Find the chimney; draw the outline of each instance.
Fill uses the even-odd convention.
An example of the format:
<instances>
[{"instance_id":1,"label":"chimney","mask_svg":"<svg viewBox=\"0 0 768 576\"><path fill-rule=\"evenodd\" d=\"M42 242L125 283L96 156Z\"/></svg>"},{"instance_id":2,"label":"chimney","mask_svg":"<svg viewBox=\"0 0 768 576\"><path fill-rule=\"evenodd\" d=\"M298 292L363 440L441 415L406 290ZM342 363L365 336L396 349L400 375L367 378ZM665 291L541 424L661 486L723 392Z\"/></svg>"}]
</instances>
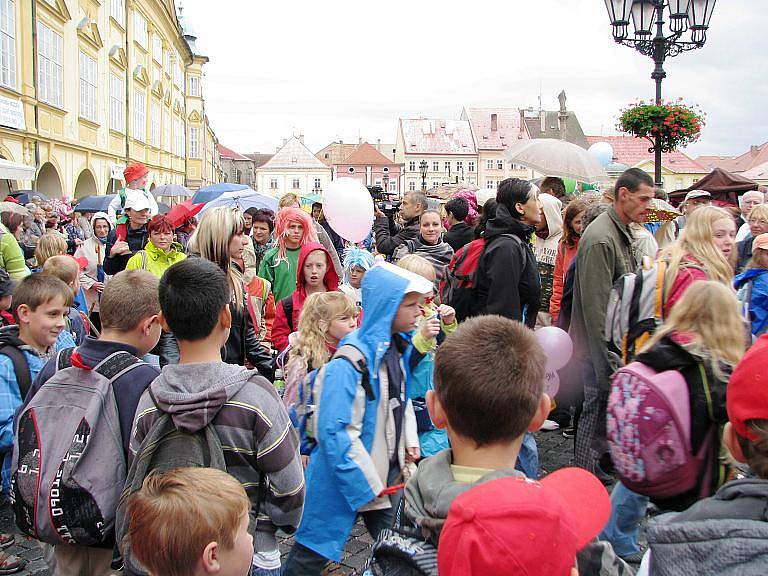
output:
<instances>
[{"instance_id":1,"label":"chimney","mask_svg":"<svg viewBox=\"0 0 768 576\"><path fill-rule=\"evenodd\" d=\"M498 129L498 123L497 114L492 112L491 117L491 132L496 132Z\"/></svg>"},{"instance_id":2,"label":"chimney","mask_svg":"<svg viewBox=\"0 0 768 576\"><path fill-rule=\"evenodd\" d=\"M381 151L381 139L379 138L377 138L377 143L376 147L378 151Z\"/></svg>"},{"instance_id":3,"label":"chimney","mask_svg":"<svg viewBox=\"0 0 768 576\"><path fill-rule=\"evenodd\" d=\"M759 152L760 148L758 145L751 145L750 148L750 152L752 155L756 155Z\"/></svg>"},{"instance_id":4,"label":"chimney","mask_svg":"<svg viewBox=\"0 0 768 576\"><path fill-rule=\"evenodd\" d=\"M300 143L304 144L304 137L303 133L300 133L298 137Z\"/></svg>"},{"instance_id":5,"label":"chimney","mask_svg":"<svg viewBox=\"0 0 768 576\"><path fill-rule=\"evenodd\" d=\"M287 139L283 138L282 141L282 146L284 147L287 143Z\"/></svg>"}]
</instances>

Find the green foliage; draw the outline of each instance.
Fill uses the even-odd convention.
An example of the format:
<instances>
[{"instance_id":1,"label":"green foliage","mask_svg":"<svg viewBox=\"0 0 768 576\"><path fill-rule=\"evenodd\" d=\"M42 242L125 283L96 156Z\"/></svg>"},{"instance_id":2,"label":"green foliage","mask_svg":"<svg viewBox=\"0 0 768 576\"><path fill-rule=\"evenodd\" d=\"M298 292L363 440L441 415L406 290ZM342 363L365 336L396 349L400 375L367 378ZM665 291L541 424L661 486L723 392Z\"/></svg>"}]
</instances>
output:
<instances>
[{"instance_id":1,"label":"green foliage","mask_svg":"<svg viewBox=\"0 0 768 576\"><path fill-rule=\"evenodd\" d=\"M647 104L643 101L636 102L621 111L617 127L620 131L631 134L637 137L643 137L655 142L656 135L660 135L661 148L662 152L671 152L678 148L683 147L698 140L701 134L701 129L705 124L705 114L696 106L690 106L683 103L681 98L674 102L662 103L661 105Z\"/></svg>"}]
</instances>

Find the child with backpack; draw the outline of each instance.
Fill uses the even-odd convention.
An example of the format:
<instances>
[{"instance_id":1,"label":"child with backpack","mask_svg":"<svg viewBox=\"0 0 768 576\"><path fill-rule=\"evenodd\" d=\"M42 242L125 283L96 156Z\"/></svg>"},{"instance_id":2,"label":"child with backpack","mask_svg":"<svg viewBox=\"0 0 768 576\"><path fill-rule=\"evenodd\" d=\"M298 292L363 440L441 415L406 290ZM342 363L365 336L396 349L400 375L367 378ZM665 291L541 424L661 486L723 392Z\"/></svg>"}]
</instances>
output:
<instances>
[{"instance_id":1,"label":"child with backpack","mask_svg":"<svg viewBox=\"0 0 768 576\"><path fill-rule=\"evenodd\" d=\"M288 347L288 336L296 330L304 302L308 295L319 292L334 291L338 289L339 280L334 268L330 253L318 242L309 242L301 247L298 260L296 290L277 303L275 319L272 329L272 342L275 349L280 353Z\"/></svg>"},{"instance_id":2,"label":"child with backpack","mask_svg":"<svg viewBox=\"0 0 768 576\"><path fill-rule=\"evenodd\" d=\"M11 326L14 322L13 314L9 311L12 305L12 298L13 292L16 286L16 283L4 269L0 268L0 327Z\"/></svg>"},{"instance_id":3,"label":"child with backpack","mask_svg":"<svg viewBox=\"0 0 768 576\"><path fill-rule=\"evenodd\" d=\"M752 256L745 270L734 278L734 287L738 292L738 297L742 305L744 316L749 320L752 337L757 338L768 330L768 234L760 234L752 240Z\"/></svg>"},{"instance_id":4,"label":"child with backpack","mask_svg":"<svg viewBox=\"0 0 768 576\"><path fill-rule=\"evenodd\" d=\"M67 324L66 329L73 337L75 344L79 346L90 332L90 325L86 314L79 310L74 299L80 290L80 283L79 279L80 271L80 267L77 261L73 257L66 255L54 256L48 259L43 266L43 273L54 276L66 283L71 290L73 295L73 306L70 305L67 316Z\"/></svg>"},{"instance_id":5,"label":"child with backpack","mask_svg":"<svg viewBox=\"0 0 768 576\"><path fill-rule=\"evenodd\" d=\"M620 480L611 495L613 514L602 536L612 543L618 555L626 559L639 561L640 549L637 542L638 523L644 515L649 495L662 510L682 510L701 498L711 495L725 481L728 472L720 457L720 429L727 421L725 398L729 375L744 353L746 336L738 302L732 290L719 282L702 280L691 285L672 309L668 318L642 349L634 362L619 370L614 376L608 404L607 432L612 458ZM642 418L649 409L666 417L653 419ZM665 432L656 434L657 427Z\"/></svg>"},{"instance_id":6,"label":"child with backpack","mask_svg":"<svg viewBox=\"0 0 768 576\"><path fill-rule=\"evenodd\" d=\"M128 506L130 522L129 533L135 555L148 570L150 576L180 575L187 576L199 576L217 574L224 576L245 576L250 574L254 540L248 531L250 502L244 489L233 477L219 470L206 468L178 468L162 474L153 473L145 479L141 489L131 497Z\"/></svg>"},{"instance_id":7,"label":"child with backpack","mask_svg":"<svg viewBox=\"0 0 768 576\"><path fill-rule=\"evenodd\" d=\"M298 450L298 439L285 409L273 385L256 371L221 361L220 350L229 337L231 318L230 306L232 289L224 272L214 263L201 258L191 258L171 266L161 278L159 291L163 328L174 333L180 348L180 364L164 366L161 373L142 396L136 413L130 445L131 466L124 491L124 498L140 489L146 475L154 469L200 466L225 469L243 485L251 502L251 519L259 521L255 525L253 558L254 574L278 575L280 568L280 555L275 534L278 528L291 534L300 521L304 499L304 477ZM118 513L118 541L130 574L138 570L126 537L128 523L123 510Z\"/></svg>"},{"instance_id":8,"label":"child with backpack","mask_svg":"<svg viewBox=\"0 0 768 576\"><path fill-rule=\"evenodd\" d=\"M724 427L722 440L734 459L749 466L750 474L726 483L712 496L698 502L684 512L660 516L648 524L647 534L649 549L637 576L657 575L698 574L702 576L762 574L768 573L768 526L765 512L768 505L768 385L765 366L768 355L768 336L761 336L745 355L734 371L728 383L727 406L728 423Z\"/></svg>"},{"instance_id":9,"label":"child with backpack","mask_svg":"<svg viewBox=\"0 0 768 576\"><path fill-rule=\"evenodd\" d=\"M409 395L414 407L418 429L421 457L426 458L449 447L448 435L445 429L435 427L429 416L425 399L428 391L433 390L434 357L437 350L438 339L425 339L418 331L414 337L414 346L426 355L413 371ZM436 302L434 296L429 296L421 306L420 329L429 319L436 318L440 321L440 333L437 338L444 338L455 330L457 326L455 311L449 306ZM435 279L435 271L431 263L417 254L409 254L398 261L397 266L419 275L434 283Z\"/></svg>"},{"instance_id":10,"label":"child with backpack","mask_svg":"<svg viewBox=\"0 0 768 576\"><path fill-rule=\"evenodd\" d=\"M133 419L141 395L158 374L158 370L140 360L157 342L161 331L159 318L158 279L146 271L133 270L118 273L106 286L101 299L102 331L98 339L88 335L76 350L66 349L50 359L40 372L18 413L13 482L14 506L18 525L24 532L55 546L56 574L60 576L109 576L114 544L114 523L118 502L127 471L126 461ZM69 451L77 449L82 419L88 422L91 434L87 452L78 459L78 466L65 469L60 481L66 485L85 486L81 492L65 492L59 497L57 523L51 525L47 499L37 499L37 490L28 487L49 486L52 507L57 484L45 475L56 475L59 464ZM36 471L26 464L39 448L44 460ZM103 406L102 393L114 397L114 406ZM93 379L97 374L103 377L101 393L93 394L100 384ZM100 507L97 514L90 505L96 501ZM66 524L69 536L57 529ZM103 467L104 461L110 461L110 467Z\"/></svg>"},{"instance_id":11,"label":"child with backpack","mask_svg":"<svg viewBox=\"0 0 768 576\"><path fill-rule=\"evenodd\" d=\"M366 273L362 283L364 316L361 327L344 338L334 358L322 369L315 382L317 446L311 454L307 470L307 498L303 517L284 570L284 576L307 576L320 574L328 560L340 561L344 545L360 513L373 537L392 524L393 514L389 496L396 494L409 473L411 463L419 458L418 438L412 406L408 398L412 370L423 357L414 348L411 337L420 316L420 301L433 290L432 283L422 277L387 263L379 263ZM428 337L435 337L440 323L434 319L427 324ZM317 381L321 376L328 385L318 387Z\"/></svg>"}]
</instances>

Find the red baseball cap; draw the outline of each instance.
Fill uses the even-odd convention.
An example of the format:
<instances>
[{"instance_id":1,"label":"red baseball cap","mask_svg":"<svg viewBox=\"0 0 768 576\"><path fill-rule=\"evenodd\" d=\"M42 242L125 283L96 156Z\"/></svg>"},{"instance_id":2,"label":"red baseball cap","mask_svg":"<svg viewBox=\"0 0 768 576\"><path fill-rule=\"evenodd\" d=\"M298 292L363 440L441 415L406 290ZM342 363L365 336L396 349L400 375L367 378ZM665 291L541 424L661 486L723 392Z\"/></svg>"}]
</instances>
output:
<instances>
[{"instance_id":1,"label":"red baseball cap","mask_svg":"<svg viewBox=\"0 0 768 576\"><path fill-rule=\"evenodd\" d=\"M507 477L480 484L456 498L450 508L447 520L441 533L438 550L438 570L441 576L476 576L483 575L506 576L568 576L575 565L576 553L600 533L610 515L610 501L607 491L595 476L580 468L563 468L538 481L518 477Z\"/></svg>"},{"instance_id":2,"label":"red baseball cap","mask_svg":"<svg viewBox=\"0 0 768 576\"><path fill-rule=\"evenodd\" d=\"M129 183L139 179L144 176L148 174L148 169L144 164L140 163L131 163L124 169L123 174L126 183Z\"/></svg>"},{"instance_id":3,"label":"red baseball cap","mask_svg":"<svg viewBox=\"0 0 768 576\"><path fill-rule=\"evenodd\" d=\"M728 416L734 430L743 438L756 442L757 438L747 425L748 421L758 419L768 419L768 373L765 369L766 359L768 359L768 335L763 335L751 346L739 363L728 382L726 400Z\"/></svg>"}]
</instances>

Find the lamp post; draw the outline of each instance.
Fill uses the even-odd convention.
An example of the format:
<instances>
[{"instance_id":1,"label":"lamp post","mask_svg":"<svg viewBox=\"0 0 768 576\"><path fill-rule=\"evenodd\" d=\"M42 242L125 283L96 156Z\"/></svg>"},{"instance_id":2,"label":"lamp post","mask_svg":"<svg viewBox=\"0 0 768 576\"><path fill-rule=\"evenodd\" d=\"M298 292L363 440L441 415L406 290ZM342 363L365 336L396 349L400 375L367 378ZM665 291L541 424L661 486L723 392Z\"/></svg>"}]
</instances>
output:
<instances>
[{"instance_id":1,"label":"lamp post","mask_svg":"<svg viewBox=\"0 0 768 576\"><path fill-rule=\"evenodd\" d=\"M422 160L419 165L422 178L422 190L424 191L427 189L426 184L426 180L427 174L428 164L426 160Z\"/></svg>"},{"instance_id":2,"label":"lamp post","mask_svg":"<svg viewBox=\"0 0 768 576\"><path fill-rule=\"evenodd\" d=\"M686 51L703 47L706 41L706 37L716 0L604 0L608 11L614 39L617 43L632 47L653 59L655 67L651 76L656 85L655 104L661 106L662 100L661 86L666 73L663 67L666 58L676 56ZM656 186L663 186L661 176L661 134L657 131L654 144L648 151L654 153L655 175ZM634 34L630 36L629 29L630 21L634 29ZM665 14L670 20L665 28ZM690 31L690 40L683 39Z\"/></svg>"},{"instance_id":3,"label":"lamp post","mask_svg":"<svg viewBox=\"0 0 768 576\"><path fill-rule=\"evenodd\" d=\"M388 193L389 191L388 187L389 181L389 176L388 174L384 174L382 178L384 193Z\"/></svg>"}]
</instances>

